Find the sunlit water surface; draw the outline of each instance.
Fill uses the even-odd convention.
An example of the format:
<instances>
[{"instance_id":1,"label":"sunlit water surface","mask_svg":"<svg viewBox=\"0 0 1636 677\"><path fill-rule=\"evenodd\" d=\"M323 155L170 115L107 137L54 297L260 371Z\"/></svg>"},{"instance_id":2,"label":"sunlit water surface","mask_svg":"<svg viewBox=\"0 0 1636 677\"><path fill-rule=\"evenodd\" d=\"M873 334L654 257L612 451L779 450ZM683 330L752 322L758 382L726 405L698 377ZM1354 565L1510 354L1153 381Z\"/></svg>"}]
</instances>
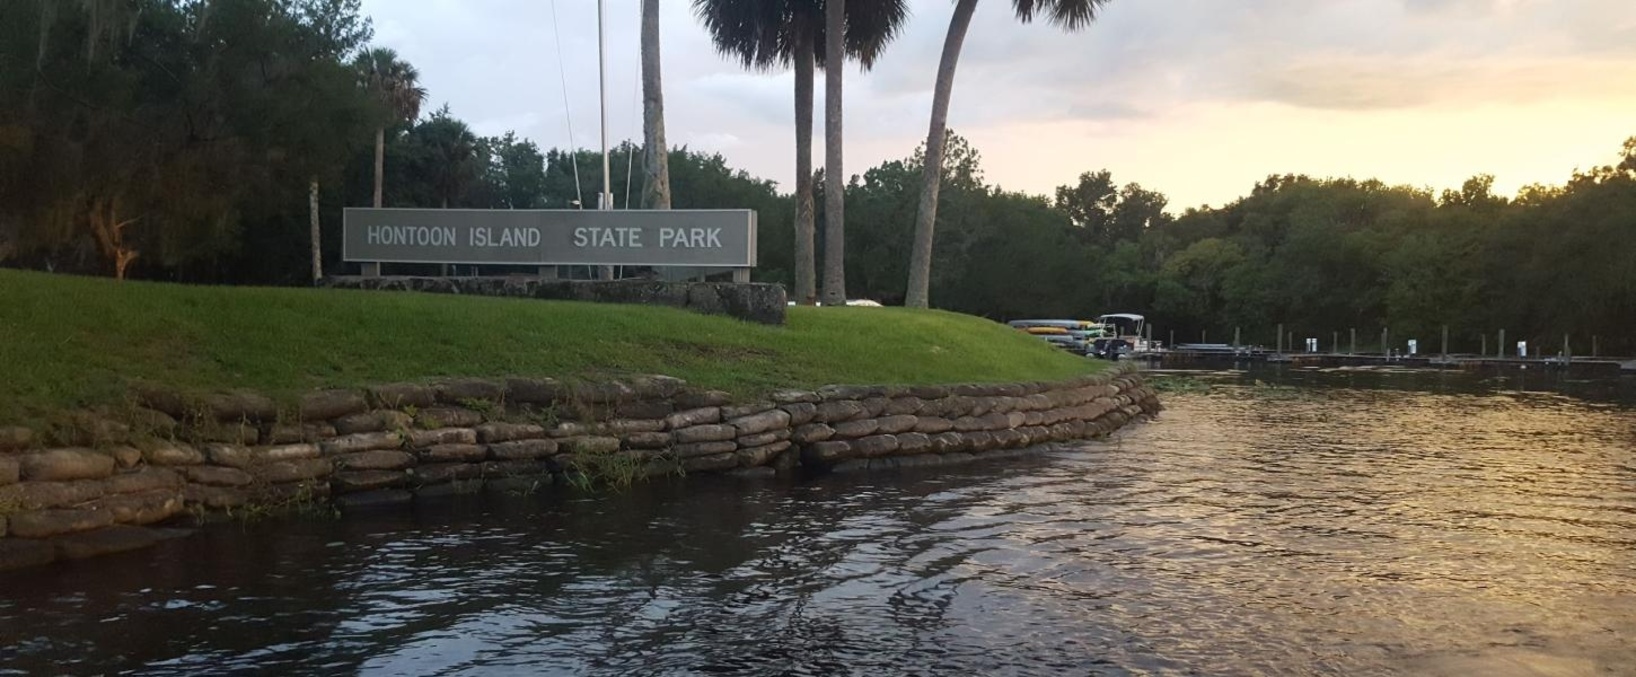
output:
<instances>
[{"instance_id":1,"label":"sunlit water surface","mask_svg":"<svg viewBox=\"0 0 1636 677\"><path fill-rule=\"evenodd\" d=\"M1024 458L922 472L751 484L679 481L601 499L550 494L434 504L359 519L217 525L151 550L0 578L0 673L731 674L1405 674L1636 675L1636 415L1626 382L1575 397L1474 378L1294 373L1265 376L1294 387L1255 385L1251 376L1227 375L1206 393L1168 394L1162 418L1106 441Z\"/></svg>"}]
</instances>

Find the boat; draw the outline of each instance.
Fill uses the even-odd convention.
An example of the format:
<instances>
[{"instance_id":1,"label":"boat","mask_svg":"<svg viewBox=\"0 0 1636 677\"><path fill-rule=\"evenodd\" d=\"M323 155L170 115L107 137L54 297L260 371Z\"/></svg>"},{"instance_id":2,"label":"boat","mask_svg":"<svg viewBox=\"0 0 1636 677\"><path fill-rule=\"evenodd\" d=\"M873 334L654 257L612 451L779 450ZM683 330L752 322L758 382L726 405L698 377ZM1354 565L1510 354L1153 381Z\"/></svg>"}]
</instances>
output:
<instances>
[{"instance_id":1,"label":"boat","mask_svg":"<svg viewBox=\"0 0 1636 677\"><path fill-rule=\"evenodd\" d=\"M1100 323L1087 320L1061 319L1023 319L1021 320L1013 320L1007 323L1010 327L1022 329L1033 327L1054 327L1072 330L1090 330L1100 328Z\"/></svg>"},{"instance_id":2,"label":"boat","mask_svg":"<svg viewBox=\"0 0 1636 677\"><path fill-rule=\"evenodd\" d=\"M1049 342L1076 354L1088 355L1092 352L1094 340L1107 336L1111 329L1097 322L1086 320L1056 319L1026 319L1009 321L1008 325L1020 331L1042 337Z\"/></svg>"},{"instance_id":3,"label":"boat","mask_svg":"<svg viewBox=\"0 0 1636 677\"><path fill-rule=\"evenodd\" d=\"M1150 339L1151 327L1147 325L1144 315L1129 313L1111 313L1098 316L1098 322L1113 329L1110 336L1126 342L1129 347L1129 353L1139 355L1159 352L1163 345Z\"/></svg>"}]
</instances>

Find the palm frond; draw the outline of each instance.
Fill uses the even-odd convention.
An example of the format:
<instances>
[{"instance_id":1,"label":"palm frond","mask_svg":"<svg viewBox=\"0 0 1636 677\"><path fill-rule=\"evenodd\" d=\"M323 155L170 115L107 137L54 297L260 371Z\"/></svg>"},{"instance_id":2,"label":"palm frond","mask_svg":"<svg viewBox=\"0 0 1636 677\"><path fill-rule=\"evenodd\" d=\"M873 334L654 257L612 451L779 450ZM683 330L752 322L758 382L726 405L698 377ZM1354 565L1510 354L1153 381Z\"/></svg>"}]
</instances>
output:
<instances>
[{"instance_id":1,"label":"palm frond","mask_svg":"<svg viewBox=\"0 0 1636 677\"><path fill-rule=\"evenodd\" d=\"M693 0L694 13L710 34L717 50L747 68L764 70L792 63L798 39L804 37L816 45L825 44L824 0ZM907 0L848 0L846 53L867 68L872 67L887 44L897 37L909 14ZM824 54L821 48L814 51L818 66L823 67Z\"/></svg>"},{"instance_id":2,"label":"palm frond","mask_svg":"<svg viewBox=\"0 0 1636 677\"><path fill-rule=\"evenodd\" d=\"M908 3L904 0L848 0L846 8L846 48L849 56L858 60L865 69L871 68L884 50L900 33L909 16Z\"/></svg>"},{"instance_id":3,"label":"palm frond","mask_svg":"<svg viewBox=\"0 0 1636 677\"><path fill-rule=\"evenodd\" d=\"M373 93L384 106L401 121L413 121L419 117L420 108L427 95L426 89L418 85L419 73L413 65L399 59L397 53L393 49L376 47L361 53L356 57L353 64L361 86Z\"/></svg>"},{"instance_id":4,"label":"palm frond","mask_svg":"<svg viewBox=\"0 0 1636 677\"><path fill-rule=\"evenodd\" d=\"M1042 15L1051 23L1065 30L1076 31L1089 27L1096 19L1098 11L1107 4L1110 0L1012 0L1018 20L1024 23L1030 23L1036 15Z\"/></svg>"},{"instance_id":5,"label":"palm frond","mask_svg":"<svg viewBox=\"0 0 1636 677\"><path fill-rule=\"evenodd\" d=\"M747 68L763 70L789 60L789 54L784 48L781 34L787 23L789 0L693 0L694 12L709 33L717 50Z\"/></svg>"}]
</instances>

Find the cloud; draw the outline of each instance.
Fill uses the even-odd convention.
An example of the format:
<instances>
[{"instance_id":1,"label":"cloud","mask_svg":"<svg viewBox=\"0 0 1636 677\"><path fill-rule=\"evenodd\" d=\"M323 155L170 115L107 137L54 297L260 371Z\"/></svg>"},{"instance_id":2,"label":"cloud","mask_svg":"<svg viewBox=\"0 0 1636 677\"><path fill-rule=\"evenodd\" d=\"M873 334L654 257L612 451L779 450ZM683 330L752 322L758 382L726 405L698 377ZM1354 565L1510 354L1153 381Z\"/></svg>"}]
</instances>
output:
<instances>
[{"instance_id":1,"label":"cloud","mask_svg":"<svg viewBox=\"0 0 1636 677\"><path fill-rule=\"evenodd\" d=\"M541 124L541 115L531 112L524 112L493 117L473 119L469 124L475 133L481 136L499 136L508 131L535 128Z\"/></svg>"},{"instance_id":2,"label":"cloud","mask_svg":"<svg viewBox=\"0 0 1636 677\"><path fill-rule=\"evenodd\" d=\"M1322 109L1385 109L1440 104L1476 106L1564 97L1593 97L1628 77L1636 57L1636 15L1615 2L1533 2L1526 0L1406 0L1400 4L1378 0L1311 3L1271 0L1171 0L1167 2L1113 3L1099 23L1083 33L1066 34L1044 25L1016 26L998 2L973 25L957 78L956 106L973 87L982 92L984 106L965 106L981 124L998 118L1045 120L1067 118L1091 121L1134 116L1140 111L1207 101L1268 101ZM910 54L906 68L881 74L911 88L910 71L934 72L934 55Z\"/></svg>"},{"instance_id":3,"label":"cloud","mask_svg":"<svg viewBox=\"0 0 1636 677\"><path fill-rule=\"evenodd\" d=\"M713 132L701 134L692 134L682 142L691 147L721 151L732 149L743 145L744 140L735 134L724 132Z\"/></svg>"},{"instance_id":4,"label":"cloud","mask_svg":"<svg viewBox=\"0 0 1636 677\"><path fill-rule=\"evenodd\" d=\"M728 107L760 122L778 124L790 124L793 117L793 76L788 74L768 75L729 72L725 73L713 73L684 83L688 96L706 96L714 103Z\"/></svg>"},{"instance_id":5,"label":"cloud","mask_svg":"<svg viewBox=\"0 0 1636 677\"><path fill-rule=\"evenodd\" d=\"M1594 99L1636 81L1636 61L1626 62L1579 59L1521 60L1446 60L1431 56L1364 59L1352 56L1319 56L1261 72L1244 82L1243 97L1311 108L1360 110L1444 106L1471 107L1496 104L1528 104L1569 99Z\"/></svg>"},{"instance_id":6,"label":"cloud","mask_svg":"<svg viewBox=\"0 0 1636 677\"><path fill-rule=\"evenodd\" d=\"M1199 153L1210 138L1277 145L1265 122L1276 119L1300 125L1344 115L1350 135L1377 130L1384 145L1417 127L1456 129L1447 122L1462 115L1487 116L1496 131L1533 119L1538 127L1582 125L1601 130L1622 111L1636 122L1629 82L1636 82L1636 13L1625 0L1119 0L1088 30L1068 34L1047 23L1017 24L1009 0L981 1L959 62L950 117L952 127L979 142L989 178L1011 189L1045 190L1090 168L1137 172L1148 187L1187 186L1173 203L1188 204L1191 194L1217 196L1232 161L1263 170L1257 155L1284 157L1234 145L1210 164L1177 161L1167 176L1151 146L1172 147L1168 139L1190 139L1174 152ZM364 0L377 25L377 40L396 48L420 68L433 101L445 101L486 134L510 126L546 147L565 146L570 115L577 146L594 145L598 112L595 5L585 0L487 0L483 2ZM673 140L724 153L732 164L787 185L793 176L792 79L788 71L747 72L718 55L692 13L690 0L662 0L667 126ZM847 173L908 155L925 137L933 84L953 3L948 0L913 0L910 23L869 74L847 68ZM609 133L614 141L641 133L636 101L638 0L608 0ZM1339 150L1357 139L1326 139L1316 123L1299 140L1317 154L1326 143ZM823 85L820 77L816 122L821 150ZM1391 167L1359 164L1358 174L1386 174ZM1053 135L1071 135L1076 153L1051 152L1070 143ZM1412 164L1415 147L1394 152ZM1474 164L1466 174L1501 170ZM1460 135L1461 143L1480 143L1475 135ZM1118 139L1143 139L1148 148Z\"/></svg>"}]
</instances>

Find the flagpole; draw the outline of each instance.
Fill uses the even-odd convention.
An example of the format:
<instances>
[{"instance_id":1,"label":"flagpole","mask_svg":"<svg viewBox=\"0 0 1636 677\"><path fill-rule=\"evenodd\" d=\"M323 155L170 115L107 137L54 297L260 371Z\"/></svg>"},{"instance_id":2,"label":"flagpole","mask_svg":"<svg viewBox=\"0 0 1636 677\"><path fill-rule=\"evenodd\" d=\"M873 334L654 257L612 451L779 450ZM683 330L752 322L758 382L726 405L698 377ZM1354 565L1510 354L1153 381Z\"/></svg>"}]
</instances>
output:
<instances>
[{"instance_id":1,"label":"flagpole","mask_svg":"<svg viewBox=\"0 0 1636 677\"><path fill-rule=\"evenodd\" d=\"M600 133L601 139L603 182L602 192L599 198L599 209L612 209L611 176L608 152L607 119L607 102L606 83L607 77L605 25L606 21L605 0L598 0L599 88L601 127Z\"/></svg>"},{"instance_id":2,"label":"flagpole","mask_svg":"<svg viewBox=\"0 0 1636 677\"><path fill-rule=\"evenodd\" d=\"M605 0L598 0L598 39L600 122L603 184L598 203L598 210L610 210L614 208L611 190L611 174L608 148L607 95L606 87L607 75L606 52L606 34L605 29L606 19ZM614 266L600 266L600 278L605 280L614 279Z\"/></svg>"}]
</instances>

